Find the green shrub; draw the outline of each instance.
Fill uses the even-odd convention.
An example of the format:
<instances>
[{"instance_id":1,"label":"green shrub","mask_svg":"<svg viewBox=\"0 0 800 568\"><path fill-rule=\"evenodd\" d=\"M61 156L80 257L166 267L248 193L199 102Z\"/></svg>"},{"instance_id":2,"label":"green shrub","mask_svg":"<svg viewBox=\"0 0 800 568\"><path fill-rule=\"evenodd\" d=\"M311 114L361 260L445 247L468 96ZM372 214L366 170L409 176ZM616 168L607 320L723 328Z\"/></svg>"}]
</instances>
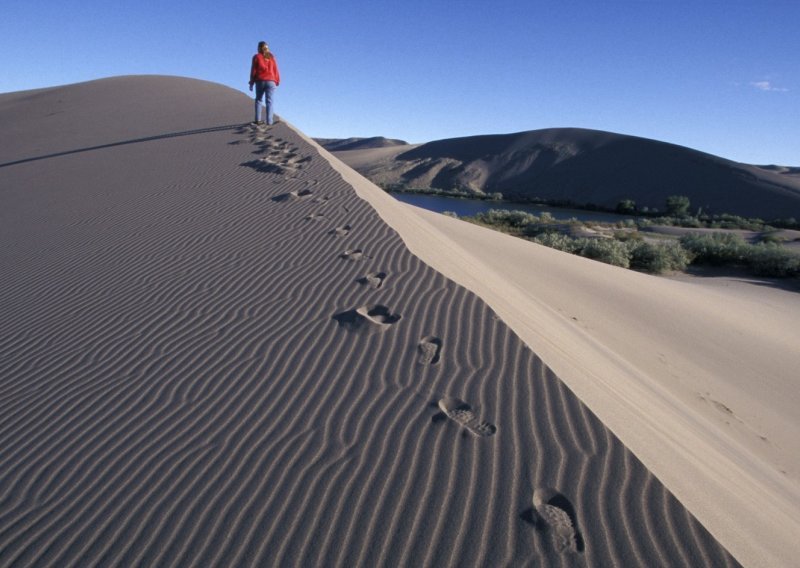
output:
<instances>
[{"instance_id":1,"label":"green shrub","mask_svg":"<svg viewBox=\"0 0 800 568\"><path fill-rule=\"evenodd\" d=\"M630 264L630 260L628 248L625 243L611 239L585 239L585 244L581 250L579 255L613 265L628 268Z\"/></svg>"},{"instance_id":2,"label":"green shrub","mask_svg":"<svg viewBox=\"0 0 800 568\"><path fill-rule=\"evenodd\" d=\"M800 276L800 255L788 250L777 244L758 244L749 246L748 263L755 274L774 277L787 277Z\"/></svg>"},{"instance_id":3,"label":"green shrub","mask_svg":"<svg viewBox=\"0 0 800 568\"><path fill-rule=\"evenodd\" d=\"M679 243L694 256L694 262L701 264L721 265L726 264L747 264L747 244L740 236L732 233L715 233L713 234L690 234L682 236Z\"/></svg>"},{"instance_id":4,"label":"green shrub","mask_svg":"<svg viewBox=\"0 0 800 568\"><path fill-rule=\"evenodd\" d=\"M690 199L686 196L672 195L667 197L666 202L666 208L668 215L682 216L687 214L690 206Z\"/></svg>"},{"instance_id":5,"label":"green shrub","mask_svg":"<svg viewBox=\"0 0 800 568\"><path fill-rule=\"evenodd\" d=\"M749 267L751 271L758 275L776 277L788 277L800 275L800 256L776 243L761 243L754 245L747 244L740 236L729 233L720 233L711 235L685 235L680 241L682 246L695 255L695 262L719 265L736 265Z\"/></svg>"},{"instance_id":6,"label":"green shrub","mask_svg":"<svg viewBox=\"0 0 800 568\"><path fill-rule=\"evenodd\" d=\"M673 271L683 271L693 260L692 254L675 241L661 244L652 244L645 242L633 243L630 249L630 268L642 270L653 273L661 273Z\"/></svg>"},{"instance_id":7,"label":"green shrub","mask_svg":"<svg viewBox=\"0 0 800 568\"><path fill-rule=\"evenodd\" d=\"M490 209L489 211L477 213L473 218L479 222L491 225L503 225L511 227L519 228L529 224L539 222L539 218L532 214L518 210L508 210Z\"/></svg>"},{"instance_id":8,"label":"green shrub","mask_svg":"<svg viewBox=\"0 0 800 568\"><path fill-rule=\"evenodd\" d=\"M582 246L581 239L575 239L566 235L555 232L549 232L538 235L533 240L533 241L542 245L562 251L576 254L581 250Z\"/></svg>"},{"instance_id":9,"label":"green shrub","mask_svg":"<svg viewBox=\"0 0 800 568\"><path fill-rule=\"evenodd\" d=\"M707 220L706 224L712 228L732 229L751 230L755 231L762 230L764 226L764 221L757 218L745 218L740 216L728 214L715 215Z\"/></svg>"}]
</instances>

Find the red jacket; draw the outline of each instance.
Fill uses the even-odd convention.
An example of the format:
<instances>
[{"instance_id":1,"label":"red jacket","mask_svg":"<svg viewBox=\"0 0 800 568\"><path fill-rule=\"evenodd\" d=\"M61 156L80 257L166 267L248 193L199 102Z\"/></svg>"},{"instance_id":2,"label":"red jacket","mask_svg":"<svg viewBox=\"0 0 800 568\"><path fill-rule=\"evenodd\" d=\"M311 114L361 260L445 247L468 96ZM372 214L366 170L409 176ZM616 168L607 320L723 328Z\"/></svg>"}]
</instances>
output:
<instances>
[{"instance_id":1,"label":"red jacket","mask_svg":"<svg viewBox=\"0 0 800 568\"><path fill-rule=\"evenodd\" d=\"M275 57L266 58L260 53L253 56L250 75L250 82L251 86L255 81L274 81L278 86L280 83L280 76Z\"/></svg>"}]
</instances>

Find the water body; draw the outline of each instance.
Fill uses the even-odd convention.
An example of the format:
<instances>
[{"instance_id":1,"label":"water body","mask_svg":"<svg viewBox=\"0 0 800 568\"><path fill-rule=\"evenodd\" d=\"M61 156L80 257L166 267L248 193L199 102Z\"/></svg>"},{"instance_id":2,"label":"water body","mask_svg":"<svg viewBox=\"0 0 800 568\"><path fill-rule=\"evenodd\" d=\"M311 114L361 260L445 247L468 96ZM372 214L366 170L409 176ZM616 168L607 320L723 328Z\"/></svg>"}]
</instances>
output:
<instances>
[{"instance_id":1,"label":"water body","mask_svg":"<svg viewBox=\"0 0 800 568\"><path fill-rule=\"evenodd\" d=\"M563 208L558 208L532 204L518 203L503 201L493 201L432 195L404 193L392 193L393 197L402 202L440 213L447 211L455 212L458 216L470 216L493 209L514 210L521 210L539 216L545 212L551 214L553 218L566 221L575 218L581 221L609 222L614 223L626 219L631 219L635 217L609 213Z\"/></svg>"}]
</instances>

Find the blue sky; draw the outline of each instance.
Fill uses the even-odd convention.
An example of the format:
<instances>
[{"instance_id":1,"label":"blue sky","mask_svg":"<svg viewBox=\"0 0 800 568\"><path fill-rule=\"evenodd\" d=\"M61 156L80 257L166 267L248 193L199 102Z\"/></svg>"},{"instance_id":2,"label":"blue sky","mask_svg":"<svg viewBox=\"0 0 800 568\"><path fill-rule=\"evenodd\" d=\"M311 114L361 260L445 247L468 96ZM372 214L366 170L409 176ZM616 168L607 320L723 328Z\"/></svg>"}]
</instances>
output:
<instances>
[{"instance_id":1,"label":"blue sky","mask_svg":"<svg viewBox=\"0 0 800 568\"><path fill-rule=\"evenodd\" d=\"M312 137L383 136L419 142L452 137L559 127L593 128L658 139L749 163L800 165L800 4L797 0L593 1L550 1L329 0L264 3L233 1L117 1L9 0L0 23L0 92L38 88L115 75L152 73L188 76L218 82L246 92L250 59L260 39L268 40L277 57L283 80L277 94L276 111ZM243 120L249 118L249 107L243 110Z\"/></svg>"}]
</instances>

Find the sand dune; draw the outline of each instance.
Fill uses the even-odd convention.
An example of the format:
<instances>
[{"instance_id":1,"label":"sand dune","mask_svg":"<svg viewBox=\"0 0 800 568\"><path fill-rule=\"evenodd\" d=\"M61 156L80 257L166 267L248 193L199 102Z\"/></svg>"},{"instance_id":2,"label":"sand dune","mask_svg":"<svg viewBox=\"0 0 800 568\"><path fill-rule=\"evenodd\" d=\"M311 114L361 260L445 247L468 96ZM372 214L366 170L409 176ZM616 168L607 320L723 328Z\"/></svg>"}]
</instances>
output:
<instances>
[{"instance_id":1,"label":"sand dune","mask_svg":"<svg viewBox=\"0 0 800 568\"><path fill-rule=\"evenodd\" d=\"M728 213L770 219L800 216L800 180L789 173L797 168L760 167L736 162L680 146L652 140L607 132L573 128L554 128L510 134L477 136L433 141L423 144L378 149L339 144L335 141L326 141L326 147L342 160L376 183L409 187L442 189L463 188L487 193L500 192L507 198L535 198L566 200L582 205L590 203L612 209L623 199L633 199L638 206L664 210L667 196L684 195L689 197L694 212L700 206L706 213Z\"/></svg>"},{"instance_id":2,"label":"sand dune","mask_svg":"<svg viewBox=\"0 0 800 568\"><path fill-rule=\"evenodd\" d=\"M5 245L0 253L0 565L436 565L735 566L732 550L750 566L793 557L791 547L764 552L760 538L718 541L573 391L548 362L587 344L542 308L529 312L529 296L511 315L498 297L514 302L519 284L485 263L464 265L454 239L425 240L440 229L424 215L397 203L284 122L264 131L238 123L250 113L247 96L217 85L180 78L124 77L0 97L0 122L11 125L17 139L0 143L0 227ZM500 283L487 300L452 279L479 266L484 284ZM586 349L577 367L609 364ZM692 497L702 514L717 510L718 502ZM132 118L119 118L116 106L138 105ZM39 110L65 105L49 124ZM553 268L591 267L558 257ZM664 455L681 454L680 442L672 439ZM514 333L521 320L540 334ZM586 392L603 412L609 402Z\"/></svg>"},{"instance_id":3,"label":"sand dune","mask_svg":"<svg viewBox=\"0 0 800 568\"><path fill-rule=\"evenodd\" d=\"M393 139L388 139L384 137L378 137L362 138L355 137L344 139L328 139L316 138L313 140L331 152L342 151L346 151L403 146L407 146L409 144L403 140Z\"/></svg>"}]
</instances>

